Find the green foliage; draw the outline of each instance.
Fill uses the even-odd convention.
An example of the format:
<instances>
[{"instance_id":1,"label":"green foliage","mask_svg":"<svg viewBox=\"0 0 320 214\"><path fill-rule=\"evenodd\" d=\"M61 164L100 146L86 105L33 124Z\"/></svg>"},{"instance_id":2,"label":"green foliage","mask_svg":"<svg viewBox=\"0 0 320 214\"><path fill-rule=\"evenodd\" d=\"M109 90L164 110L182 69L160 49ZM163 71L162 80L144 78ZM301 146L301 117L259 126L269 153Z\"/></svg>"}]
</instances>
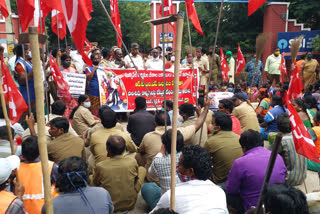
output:
<instances>
[{"instance_id":1,"label":"green foliage","mask_svg":"<svg viewBox=\"0 0 320 214\"><path fill-rule=\"evenodd\" d=\"M307 27L314 29L320 29L320 4L318 0L308 0L310 1L302 0L290 0L289 15L289 17L297 19L299 23L304 23L306 28Z\"/></svg>"},{"instance_id":2,"label":"green foliage","mask_svg":"<svg viewBox=\"0 0 320 214\"><path fill-rule=\"evenodd\" d=\"M320 52L320 36L318 35L313 39L312 43L313 47L313 52Z\"/></svg>"}]
</instances>

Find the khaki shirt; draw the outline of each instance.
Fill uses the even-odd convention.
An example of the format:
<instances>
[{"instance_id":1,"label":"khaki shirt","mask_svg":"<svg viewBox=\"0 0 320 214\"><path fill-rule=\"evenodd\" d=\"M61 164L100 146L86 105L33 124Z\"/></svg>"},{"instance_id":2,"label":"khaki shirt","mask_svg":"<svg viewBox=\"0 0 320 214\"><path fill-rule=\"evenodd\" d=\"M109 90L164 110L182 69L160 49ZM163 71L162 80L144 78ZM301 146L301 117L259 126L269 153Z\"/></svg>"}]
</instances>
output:
<instances>
[{"instance_id":1,"label":"khaki shirt","mask_svg":"<svg viewBox=\"0 0 320 214\"><path fill-rule=\"evenodd\" d=\"M83 140L79 137L77 137L69 133L65 133L51 141L47 146L49 159L50 160L58 164L58 163L67 158L74 156L80 157L84 159L85 159L85 155L84 144Z\"/></svg>"},{"instance_id":2,"label":"khaki shirt","mask_svg":"<svg viewBox=\"0 0 320 214\"><path fill-rule=\"evenodd\" d=\"M108 129L107 128L99 129L92 134L91 137L90 146L90 150L92 153L94 157L95 161L96 164L107 159L107 155L106 144L107 141L110 136L119 136L123 137L126 142L126 149L131 153L133 153L137 151L137 147L136 146L129 135L115 127Z\"/></svg>"},{"instance_id":3,"label":"khaki shirt","mask_svg":"<svg viewBox=\"0 0 320 214\"><path fill-rule=\"evenodd\" d=\"M240 122L241 126L241 129L242 133L250 129L260 132L260 128L256 113L255 112L253 108L249 105L248 105L246 101L244 101L238 106L233 109L232 115L238 118Z\"/></svg>"},{"instance_id":4,"label":"khaki shirt","mask_svg":"<svg viewBox=\"0 0 320 214\"><path fill-rule=\"evenodd\" d=\"M218 133L210 137L206 143L205 143L204 147L210 154L212 159L213 169L213 182L217 184L226 181L230 170L233 164L234 160L242 156L243 152L239 140L240 136L231 131L219 131Z\"/></svg>"},{"instance_id":5,"label":"khaki shirt","mask_svg":"<svg viewBox=\"0 0 320 214\"><path fill-rule=\"evenodd\" d=\"M93 127L90 129L90 133L89 131L88 134L85 140L86 144L86 146L89 146L91 139L92 134L96 131L100 129L104 129L103 125L100 123L97 124ZM117 128L122 131L125 132L125 130L123 126L119 123L116 123L116 128Z\"/></svg>"},{"instance_id":6,"label":"khaki shirt","mask_svg":"<svg viewBox=\"0 0 320 214\"><path fill-rule=\"evenodd\" d=\"M192 139L184 140L184 144L187 145L199 145L203 147L205 143L207 140L207 126L205 122L202 127L190 138ZM193 116L191 117L190 117L179 126L179 128L181 127L185 127L189 126L194 125L197 120L198 119L194 116ZM201 134L201 141L199 144L200 136ZM201 129L202 131L202 136L201 133Z\"/></svg>"},{"instance_id":7,"label":"khaki shirt","mask_svg":"<svg viewBox=\"0 0 320 214\"><path fill-rule=\"evenodd\" d=\"M89 128L93 127L97 121L94 118L91 112L86 108L82 106L79 106L79 107L76 111L72 120L72 125L77 134L82 136L83 132L87 130Z\"/></svg>"},{"instance_id":8,"label":"khaki shirt","mask_svg":"<svg viewBox=\"0 0 320 214\"><path fill-rule=\"evenodd\" d=\"M47 143L51 142L52 140L51 136L48 131L49 131L50 127L46 126L45 127L45 134ZM31 136L31 134L29 128L27 128L23 133L21 139L23 141L29 137ZM37 123L34 124L35 133L38 135L38 132Z\"/></svg>"},{"instance_id":9,"label":"khaki shirt","mask_svg":"<svg viewBox=\"0 0 320 214\"><path fill-rule=\"evenodd\" d=\"M102 59L99 64L100 65L107 68L108 66L109 68L109 61L105 59Z\"/></svg>"},{"instance_id":10,"label":"khaki shirt","mask_svg":"<svg viewBox=\"0 0 320 214\"><path fill-rule=\"evenodd\" d=\"M116 211L124 211L129 210L134 208L137 199L137 195L140 190L145 178L146 172L145 168L139 167L135 159L130 158L123 155L117 155L119 156L109 157L105 160L97 164L93 176L93 184L104 188L110 193L115 210Z\"/></svg>"},{"instance_id":11,"label":"khaki shirt","mask_svg":"<svg viewBox=\"0 0 320 214\"><path fill-rule=\"evenodd\" d=\"M69 130L68 132L73 135L75 136L79 136L72 127L72 126L69 122ZM49 120L52 121L50 120L60 117L64 117L60 115L52 114L50 112L49 116ZM46 123L50 122L48 120L47 122L48 117L46 115L45 119L46 119Z\"/></svg>"},{"instance_id":12,"label":"khaki shirt","mask_svg":"<svg viewBox=\"0 0 320 214\"><path fill-rule=\"evenodd\" d=\"M209 70L216 71L218 72L219 68L220 70L221 65L220 56L217 54L213 55L215 56L208 55L209 66Z\"/></svg>"},{"instance_id":13,"label":"khaki shirt","mask_svg":"<svg viewBox=\"0 0 320 214\"><path fill-rule=\"evenodd\" d=\"M207 59L208 58L201 57L199 60L196 56L193 60L194 64L194 67L197 68L201 68L203 70L207 70L208 72L209 68L209 63ZM202 71L201 74L203 73ZM204 74L206 74L205 72Z\"/></svg>"}]
</instances>

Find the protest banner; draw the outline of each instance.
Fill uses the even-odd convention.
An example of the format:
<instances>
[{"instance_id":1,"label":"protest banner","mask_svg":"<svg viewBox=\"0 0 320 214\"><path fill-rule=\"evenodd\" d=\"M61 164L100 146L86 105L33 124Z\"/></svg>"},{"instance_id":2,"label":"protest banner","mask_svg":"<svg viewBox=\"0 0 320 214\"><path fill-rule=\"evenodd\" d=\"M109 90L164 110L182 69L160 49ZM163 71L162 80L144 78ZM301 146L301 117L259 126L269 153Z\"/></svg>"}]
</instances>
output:
<instances>
[{"instance_id":1,"label":"protest banner","mask_svg":"<svg viewBox=\"0 0 320 214\"><path fill-rule=\"evenodd\" d=\"M85 94L86 86L86 75L84 74L73 73L67 72L62 72L64 80L68 83L69 87L69 91L73 98L74 97L78 97L81 95Z\"/></svg>"},{"instance_id":2,"label":"protest banner","mask_svg":"<svg viewBox=\"0 0 320 214\"><path fill-rule=\"evenodd\" d=\"M208 97L210 100L210 105L209 109L211 109L213 111L217 111L218 109L219 101L223 99L229 99L233 97L234 93L230 92L210 92L208 93Z\"/></svg>"},{"instance_id":3,"label":"protest banner","mask_svg":"<svg viewBox=\"0 0 320 214\"><path fill-rule=\"evenodd\" d=\"M141 96L145 97L147 101L147 106L148 110L155 110L154 106L148 95L146 90L136 71L131 69L131 70L99 68L97 74L99 83L100 103L102 105L109 105L114 111L131 111L135 109L135 105L134 101L136 97ZM149 90L158 108L161 109L162 105L164 92L163 89L164 84L163 81L163 71L159 70L141 70L139 71ZM179 90L179 105L185 102L188 102L192 104L196 104L197 92L195 89L192 73L192 69L180 69ZM166 99L173 99L173 83L174 75L172 71L166 71ZM196 82L198 82L198 70L195 70Z\"/></svg>"}]
</instances>

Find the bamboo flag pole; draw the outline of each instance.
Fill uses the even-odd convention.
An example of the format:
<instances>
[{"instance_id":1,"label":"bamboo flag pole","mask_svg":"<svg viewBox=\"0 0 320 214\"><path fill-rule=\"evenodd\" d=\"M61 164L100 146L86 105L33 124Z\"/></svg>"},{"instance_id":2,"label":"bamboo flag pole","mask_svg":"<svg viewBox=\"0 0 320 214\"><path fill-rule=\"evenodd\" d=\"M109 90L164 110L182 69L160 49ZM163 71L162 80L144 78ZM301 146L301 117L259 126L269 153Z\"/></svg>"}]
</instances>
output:
<instances>
[{"instance_id":1,"label":"bamboo flag pole","mask_svg":"<svg viewBox=\"0 0 320 214\"><path fill-rule=\"evenodd\" d=\"M177 130L177 124L178 108L179 86L179 72L180 68L181 50L182 41L183 29L184 18L182 14L179 13L177 19L176 40L175 51L176 55L174 65L174 85L173 112L172 127L171 148L171 161L171 189L170 204L170 208L175 211L175 186L176 182L175 178L176 172L176 155L175 150L176 152Z\"/></svg>"},{"instance_id":2,"label":"bamboo flag pole","mask_svg":"<svg viewBox=\"0 0 320 214\"><path fill-rule=\"evenodd\" d=\"M11 154L14 155L15 153L14 145L12 135L10 123L7 110L6 104L5 100L4 95L2 84L2 78L0 78L0 88L1 104L3 112L4 117L6 122L6 126L8 131L8 135L10 143L11 150ZM2 77L2 66L0 66L0 77ZM2 65L2 62L1 63Z\"/></svg>"},{"instance_id":3,"label":"bamboo flag pole","mask_svg":"<svg viewBox=\"0 0 320 214\"><path fill-rule=\"evenodd\" d=\"M136 71L147 92L149 97L153 104L156 110L157 112L158 110L157 106L153 98L141 75L137 67L132 59L128 50L126 46L118 32L116 28L116 27L112 21L112 20L105 6L102 1L103 0L99 0L107 16L107 17L111 23L115 31L117 36L120 40L127 54L128 55L131 62L133 64Z\"/></svg>"},{"instance_id":4,"label":"bamboo flag pole","mask_svg":"<svg viewBox=\"0 0 320 214\"><path fill-rule=\"evenodd\" d=\"M39 49L38 32L37 27L29 27L29 40L31 48L31 51L33 58L34 86L35 87L36 103L36 109L38 129L38 143L40 156L43 175L44 187L45 202L46 214L53 214L53 208L51 194L51 187L49 170L47 149L45 131L45 126L44 103L44 91L41 71L40 56Z\"/></svg>"},{"instance_id":5,"label":"bamboo flag pole","mask_svg":"<svg viewBox=\"0 0 320 214\"><path fill-rule=\"evenodd\" d=\"M58 48L60 51L60 42L59 31L59 27L58 16L58 12L55 13L57 13L56 16L57 26L57 30L58 44Z\"/></svg>"}]
</instances>

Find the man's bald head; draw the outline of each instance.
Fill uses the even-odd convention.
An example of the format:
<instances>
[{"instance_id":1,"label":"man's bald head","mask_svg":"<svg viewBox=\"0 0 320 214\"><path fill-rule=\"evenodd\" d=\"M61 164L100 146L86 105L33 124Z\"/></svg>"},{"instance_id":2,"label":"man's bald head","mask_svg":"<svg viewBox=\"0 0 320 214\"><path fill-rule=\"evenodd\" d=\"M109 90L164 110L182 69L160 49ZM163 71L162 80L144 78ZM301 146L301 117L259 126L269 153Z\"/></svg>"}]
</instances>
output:
<instances>
[{"instance_id":1,"label":"man's bald head","mask_svg":"<svg viewBox=\"0 0 320 214\"><path fill-rule=\"evenodd\" d=\"M110 136L107 141L106 146L108 153L111 157L118 155L120 155L125 151L126 145L125 140L120 136Z\"/></svg>"}]
</instances>

